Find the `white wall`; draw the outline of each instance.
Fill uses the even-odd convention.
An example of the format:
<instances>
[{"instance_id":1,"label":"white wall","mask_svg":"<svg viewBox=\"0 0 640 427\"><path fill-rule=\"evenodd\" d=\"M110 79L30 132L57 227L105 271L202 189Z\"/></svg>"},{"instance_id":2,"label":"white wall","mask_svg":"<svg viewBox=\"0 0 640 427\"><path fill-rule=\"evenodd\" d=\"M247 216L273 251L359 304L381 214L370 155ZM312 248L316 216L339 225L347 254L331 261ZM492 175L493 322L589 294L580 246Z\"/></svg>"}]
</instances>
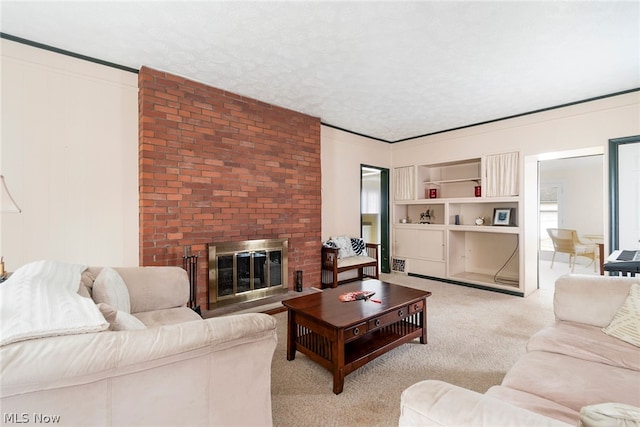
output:
<instances>
[{"instance_id":1,"label":"white wall","mask_svg":"<svg viewBox=\"0 0 640 427\"><path fill-rule=\"evenodd\" d=\"M23 210L22 214L0 214L0 254L4 256L9 271L31 260L46 258L106 265L138 265L137 75L1 39L2 125L0 145L0 172L5 175L14 197ZM392 144L380 142L325 126L321 130L322 192L322 239L338 234L360 235L360 165L365 164L385 168L421 163L434 163L478 156L488 153L521 150L521 158L559 151L580 150L606 152L608 139L640 134L640 92L628 94L498 122ZM537 188L534 175L532 188L525 182L525 198Z\"/></svg>"},{"instance_id":2,"label":"white wall","mask_svg":"<svg viewBox=\"0 0 640 427\"><path fill-rule=\"evenodd\" d=\"M587 147L608 147L608 139L640 134L640 91L603 99L487 124L424 137L392 145L393 167L415 164L419 162L434 163L481 156L483 154L519 150L522 154L521 159L528 155L580 149Z\"/></svg>"},{"instance_id":3,"label":"white wall","mask_svg":"<svg viewBox=\"0 0 640 427\"><path fill-rule=\"evenodd\" d=\"M374 140L349 133L326 126L321 126L322 189L322 239L327 240L330 236L339 235L345 235L360 236L360 190L361 164L383 168L391 168L391 144Z\"/></svg>"},{"instance_id":4,"label":"white wall","mask_svg":"<svg viewBox=\"0 0 640 427\"><path fill-rule=\"evenodd\" d=\"M0 252L5 259L7 270L11 271L27 262L40 259L51 259L95 265L138 265L138 177L137 74L119 70L1 39L1 68L1 114L0 169L23 213L4 213L0 215Z\"/></svg>"},{"instance_id":5,"label":"white wall","mask_svg":"<svg viewBox=\"0 0 640 427\"><path fill-rule=\"evenodd\" d=\"M605 227L602 214L609 207L603 203L604 199L603 195L605 178L603 173L604 167L603 156L589 156L545 161L540 163L540 184L553 184L561 186L563 190L559 221L559 228L567 228L577 230L579 236L590 235L604 235Z\"/></svg>"}]
</instances>

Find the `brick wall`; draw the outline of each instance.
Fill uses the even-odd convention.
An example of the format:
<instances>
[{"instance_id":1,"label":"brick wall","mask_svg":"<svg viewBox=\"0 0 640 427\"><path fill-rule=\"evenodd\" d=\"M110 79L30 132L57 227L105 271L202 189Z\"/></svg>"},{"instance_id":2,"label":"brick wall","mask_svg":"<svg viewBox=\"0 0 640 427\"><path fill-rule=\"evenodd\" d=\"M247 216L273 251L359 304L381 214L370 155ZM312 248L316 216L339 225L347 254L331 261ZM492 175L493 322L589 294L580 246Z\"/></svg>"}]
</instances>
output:
<instances>
[{"instance_id":1,"label":"brick wall","mask_svg":"<svg viewBox=\"0 0 640 427\"><path fill-rule=\"evenodd\" d=\"M192 253L199 256L198 281L198 304L207 309L207 243L270 238L289 238L289 260L288 285L294 287L294 270L304 270L304 287L319 286L320 273L321 211L320 119L231 93L180 77L144 67L139 72L139 164L140 206L140 265L182 265L183 247L190 244Z\"/></svg>"}]
</instances>

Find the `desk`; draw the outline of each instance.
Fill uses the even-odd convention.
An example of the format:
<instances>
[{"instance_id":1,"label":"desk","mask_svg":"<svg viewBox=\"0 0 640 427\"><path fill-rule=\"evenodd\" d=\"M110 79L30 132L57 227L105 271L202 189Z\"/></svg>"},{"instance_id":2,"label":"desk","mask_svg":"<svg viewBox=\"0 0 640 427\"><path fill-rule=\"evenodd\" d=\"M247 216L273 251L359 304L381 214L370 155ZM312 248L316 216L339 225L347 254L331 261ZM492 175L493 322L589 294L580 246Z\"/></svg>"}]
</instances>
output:
<instances>
[{"instance_id":1,"label":"desk","mask_svg":"<svg viewBox=\"0 0 640 427\"><path fill-rule=\"evenodd\" d=\"M598 247L599 260L600 274L600 275L604 275L604 243L596 243Z\"/></svg>"},{"instance_id":2,"label":"desk","mask_svg":"<svg viewBox=\"0 0 640 427\"><path fill-rule=\"evenodd\" d=\"M604 235L588 234L581 236L585 239L589 240L589 244L594 244L597 246L598 250L600 269L600 275L604 275Z\"/></svg>"},{"instance_id":3,"label":"desk","mask_svg":"<svg viewBox=\"0 0 640 427\"><path fill-rule=\"evenodd\" d=\"M604 270L611 272L620 273L620 275L625 276L635 277L636 273L640 273L640 261L618 261L617 259L622 250L616 250L607 258L607 262L603 266Z\"/></svg>"}]
</instances>

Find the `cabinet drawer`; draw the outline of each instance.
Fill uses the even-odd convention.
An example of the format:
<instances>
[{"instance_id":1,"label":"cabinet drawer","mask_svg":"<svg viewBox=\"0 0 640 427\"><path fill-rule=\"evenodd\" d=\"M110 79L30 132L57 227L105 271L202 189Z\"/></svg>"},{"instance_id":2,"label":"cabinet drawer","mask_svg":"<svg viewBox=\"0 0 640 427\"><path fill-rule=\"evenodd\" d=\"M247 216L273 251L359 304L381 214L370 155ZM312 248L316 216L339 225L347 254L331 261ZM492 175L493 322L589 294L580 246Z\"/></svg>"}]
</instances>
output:
<instances>
[{"instance_id":1,"label":"cabinet drawer","mask_svg":"<svg viewBox=\"0 0 640 427\"><path fill-rule=\"evenodd\" d=\"M379 316L373 319L369 320L368 325L369 330L372 330L386 326L393 323L397 322L405 317L409 314L409 307L405 306L392 312Z\"/></svg>"},{"instance_id":2,"label":"cabinet drawer","mask_svg":"<svg viewBox=\"0 0 640 427\"><path fill-rule=\"evenodd\" d=\"M413 303L409 305L409 313L412 314L422 311L424 307L424 300L420 300L420 301Z\"/></svg>"},{"instance_id":3,"label":"cabinet drawer","mask_svg":"<svg viewBox=\"0 0 640 427\"><path fill-rule=\"evenodd\" d=\"M368 323L364 322L347 329L345 329L344 336L345 342L355 339L367 333L367 324Z\"/></svg>"}]
</instances>

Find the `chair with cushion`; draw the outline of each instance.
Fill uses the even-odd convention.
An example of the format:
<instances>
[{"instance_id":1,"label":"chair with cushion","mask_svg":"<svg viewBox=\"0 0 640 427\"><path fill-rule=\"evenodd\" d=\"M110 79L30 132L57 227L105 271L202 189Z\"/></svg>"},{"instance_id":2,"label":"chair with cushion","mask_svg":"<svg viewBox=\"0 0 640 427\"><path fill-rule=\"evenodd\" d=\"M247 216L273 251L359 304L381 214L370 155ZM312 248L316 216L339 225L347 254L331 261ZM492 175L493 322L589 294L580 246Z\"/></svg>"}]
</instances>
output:
<instances>
[{"instance_id":1,"label":"chair with cushion","mask_svg":"<svg viewBox=\"0 0 640 427\"><path fill-rule=\"evenodd\" d=\"M565 253L569 254L569 263L572 273L574 270L576 257L580 256L590 258L594 266L594 271L596 271L596 265L595 261L598 257L598 252L595 244L586 244L581 242L578 237L576 230L568 229L548 228L547 231L553 243L554 251L551 264L551 269L555 260L556 252Z\"/></svg>"}]
</instances>

